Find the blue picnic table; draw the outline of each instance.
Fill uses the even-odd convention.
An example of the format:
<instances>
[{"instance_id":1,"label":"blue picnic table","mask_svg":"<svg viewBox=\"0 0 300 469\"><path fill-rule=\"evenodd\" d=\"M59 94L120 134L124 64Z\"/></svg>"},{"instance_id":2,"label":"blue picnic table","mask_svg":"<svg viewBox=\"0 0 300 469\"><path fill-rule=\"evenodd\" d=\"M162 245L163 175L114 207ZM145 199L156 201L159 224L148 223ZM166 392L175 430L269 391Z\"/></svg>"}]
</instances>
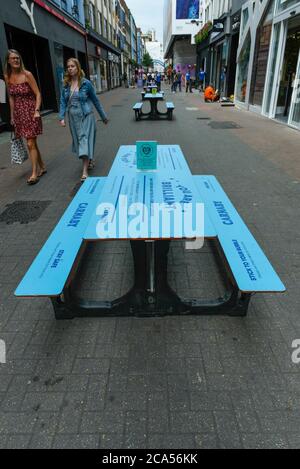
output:
<instances>
[{"instance_id":1,"label":"blue picnic table","mask_svg":"<svg viewBox=\"0 0 300 469\"><path fill-rule=\"evenodd\" d=\"M136 165L136 146L121 146L106 178L88 178L76 195L16 290L15 295L24 297L47 296L51 299L57 320L77 316L196 314L218 314L245 315L252 294L260 292L283 292L285 288L272 266L215 177L210 175L193 176L191 172L179 145L158 145L157 171L138 171ZM76 271L89 243L101 242L109 240L130 240L134 264L134 285L129 292L117 300L104 302L77 300L74 288ZM226 273L225 292L223 296L214 300L180 298L168 285L168 254L171 240L188 240L191 244L189 248L199 249L205 239L210 240Z\"/></svg>"}]
</instances>

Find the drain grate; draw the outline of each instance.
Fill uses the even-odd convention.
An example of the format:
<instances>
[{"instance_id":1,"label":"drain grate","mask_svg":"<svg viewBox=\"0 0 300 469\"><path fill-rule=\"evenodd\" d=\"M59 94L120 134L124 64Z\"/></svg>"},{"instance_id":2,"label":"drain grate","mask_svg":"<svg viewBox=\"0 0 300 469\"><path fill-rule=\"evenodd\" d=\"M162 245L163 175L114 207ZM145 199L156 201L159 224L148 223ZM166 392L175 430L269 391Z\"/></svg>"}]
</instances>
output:
<instances>
[{"instance_id":1,"label":"drain grate","mask_svg":"<svg viewBox=\"0 0 300 469\"><path fill-rule=\"evenodd\" d=\"M216 121L212 121L207 124L213 129L236 129L243 128L234 122L228 121L219 121L221 122Z\"/></svg>"},{"instance_id":2,"label":"drain grate","mask_svg":"<svg viewBox=\"0 0 300 469\"><path fill-rule=\"evenodd\" d=\"M209 117L198 117L195 119L200 120L211 120L211 118Z\"/></svg>"},{"instance_id":3,"label":"drain grate","mask_svg":"<svg viewBox=\"0 0 300 469\"><path fill-rule=\"evenodd\" d=\"M26 224L38 220L41 215L51 202L52 201L16 201L15 203L9 204L2 214L0 214L0 222L4 222L7 224L11 224L15 222L18 222L22 224Z\"/></svg>"}]
</instances>

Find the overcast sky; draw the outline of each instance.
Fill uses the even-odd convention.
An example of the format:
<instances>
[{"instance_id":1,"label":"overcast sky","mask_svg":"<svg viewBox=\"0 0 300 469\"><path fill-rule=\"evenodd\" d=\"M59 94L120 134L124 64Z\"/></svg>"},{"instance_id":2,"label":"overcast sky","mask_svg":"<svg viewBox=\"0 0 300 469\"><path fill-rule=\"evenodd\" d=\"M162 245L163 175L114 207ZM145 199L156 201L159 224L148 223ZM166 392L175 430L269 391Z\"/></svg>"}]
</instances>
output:
<instances>
[{"instance_id":1,"label":"overcast sky","mask_svg":"<svg viewBox=\"0 0 300 469\"><path fill-rule=\"evenodd\" d=\"M156 37L158 41L163 42L163 10L164 0L126 0L126 4L131 11L136 23L136 26L141 28L144 33L153 28L156 30Z\"/></svg>"}]
</instances>

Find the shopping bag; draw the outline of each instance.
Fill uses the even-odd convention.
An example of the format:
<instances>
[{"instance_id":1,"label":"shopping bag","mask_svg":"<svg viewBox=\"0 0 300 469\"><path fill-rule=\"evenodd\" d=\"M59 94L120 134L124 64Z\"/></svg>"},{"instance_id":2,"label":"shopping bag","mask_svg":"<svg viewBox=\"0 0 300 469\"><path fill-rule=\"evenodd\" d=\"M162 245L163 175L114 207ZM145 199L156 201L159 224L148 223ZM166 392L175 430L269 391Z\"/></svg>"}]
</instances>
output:
<instances>
[{"instance_id":1,"label":"shopping bag","mask_svg":"<svg viewBox=\"0 0 300 469\"><path fill-rule=\"evenodd\" d=\"M11 163L14 164L21 164L28 159L28 154L22 138L16 138L14 133L12 133L11 136Z\"/></svg>"}]
</instances>

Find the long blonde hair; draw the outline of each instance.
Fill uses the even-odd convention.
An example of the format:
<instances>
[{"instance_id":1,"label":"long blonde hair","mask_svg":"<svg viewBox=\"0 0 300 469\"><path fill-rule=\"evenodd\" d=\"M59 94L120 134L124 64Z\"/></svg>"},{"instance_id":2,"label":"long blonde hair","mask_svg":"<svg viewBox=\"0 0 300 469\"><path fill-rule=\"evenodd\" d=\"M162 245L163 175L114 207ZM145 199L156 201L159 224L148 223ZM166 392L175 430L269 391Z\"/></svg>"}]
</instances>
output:
<instances>
[{"instance_id":1,"label":"long blonde hair","mask_svg":"<svg viewBox=\"0 0 300 469\"><path fill-rule=\"evenodd\" d=\"M20 61L20 72L23 73L26 71L24 65L22 58L20 54L17 50L13 49L9 49L7 53L5 58L4 69L4 76L5 74L8 78L9 79L11 75L12 71L11 65L9 63L9 57L11 54L15 54L19 57Z\"/></svg>"},{"instance_id":2,"label":"long blonde hair","mask_svg":"<svg viewBox=\"0 0 300 469\"><path fill-rule=\"evenodd\" d=\"M79 60L75 58L69 58L67 61L67 66L70 61L72 61L76 65L78 72L78 85L80 88L82 80L85 76L84 72L81 67ZM71 78L67 70L64 77L64 86L70 85L71 81Z\"/></svg>"}]
</instances>

